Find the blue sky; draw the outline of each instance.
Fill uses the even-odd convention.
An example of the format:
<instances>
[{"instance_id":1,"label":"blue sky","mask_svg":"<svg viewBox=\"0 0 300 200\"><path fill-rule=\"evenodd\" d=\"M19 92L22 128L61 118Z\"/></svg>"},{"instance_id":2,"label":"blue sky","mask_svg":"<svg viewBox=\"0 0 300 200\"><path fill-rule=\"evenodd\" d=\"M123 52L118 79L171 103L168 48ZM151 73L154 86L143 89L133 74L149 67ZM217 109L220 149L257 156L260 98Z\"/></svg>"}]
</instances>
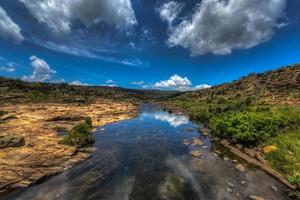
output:
<instances>
[{"instance_id":1,"label":"blue sky","mask_svg":"<svg viewBox=\"0 0 300 200\"><path fill-rule=\"evenodd\" d=\"M28 81L59 82L66 82L71 84L114 85L131 88L146 88L186 90L199 89L237 79L252 72L261 72L296 63L300 61L300 0L191 0L171 1L155 0L151 1L133 0L70 0L0 0L0 76L18 78Z\"/></svg>"}]
</instances>

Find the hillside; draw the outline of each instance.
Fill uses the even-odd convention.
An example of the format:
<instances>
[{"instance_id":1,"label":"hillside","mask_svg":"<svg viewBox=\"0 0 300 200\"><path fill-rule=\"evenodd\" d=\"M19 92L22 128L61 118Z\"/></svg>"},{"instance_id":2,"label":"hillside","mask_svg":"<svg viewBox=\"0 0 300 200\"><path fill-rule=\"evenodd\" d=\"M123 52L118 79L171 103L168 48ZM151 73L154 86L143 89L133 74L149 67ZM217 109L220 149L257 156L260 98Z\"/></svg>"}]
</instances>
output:
<instances>
[{"instance_id":1,"label":"hillside","mask_svg":"<svg viewBox=\"0 0 300 200\"><path fill-rule=\"evenodd\" d=\"M258 152L256 159L262 163L266 163L274 169L279 172L293 185L300 187L300 105L300 63L296 65L285 67L275 70L259 74L251 74L231 83L227 83L207 89L188 92L172 96L167 102L162 103L172 110L179 109L189 114L191 119L200 124L208 128L214 136L226 140L226 143L231 143L233 147L238 146L246 147L243 151L247 154L246 148ZM290 196L295 198L300 199L300 191L290 194Z\"/></svg>"},{"instance_id":2,"label":"hillside","mask_svg":"<svg viewBox=\"0 0 300 200\"><path fill-rule=\"evenodd\" d=\"M81 86L69 85L65 83L58 84L52 83L34 83L26 82L19 80L0 77L0 103L11 102L45 102L68 103L89 103L94 102L98 98L103 98L117 100L124 100L128 101L133 100L140 100L157 99L167 97L174 94L179 92L173 91L147 90L141 90L127 89L119 87L97 86Z\"/></svg>"},{"instance_id":3,"label":"hillside","mask_svg":"<svg viewBox=\"0 0 300 200\"><path fill-rule=\"evenodd\" d=\"M185 93L185 94L177 96L176 98L183 99L188 99L198 101L204 101L208 102L211 101L216 102L226 100L236 100L243 99L249 97L256 99L262 99L272 103L289 104L300 104L300 64L296 64L291 66L285 67L275 70L259 74L251 74L238 80L231 83L227 83L220 85L207 89Z\"/></svg>"}]
</instances>

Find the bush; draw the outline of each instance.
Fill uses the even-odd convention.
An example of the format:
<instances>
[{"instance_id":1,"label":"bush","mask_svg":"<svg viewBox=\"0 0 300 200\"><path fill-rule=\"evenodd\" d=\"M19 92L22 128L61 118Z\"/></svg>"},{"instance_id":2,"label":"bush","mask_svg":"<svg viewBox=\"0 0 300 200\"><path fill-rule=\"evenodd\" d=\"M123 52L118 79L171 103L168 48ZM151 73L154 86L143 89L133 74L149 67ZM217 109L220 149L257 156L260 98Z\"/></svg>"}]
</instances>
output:
<instances>
[{"instance_id":1,"label":"bush","mask_svg":"<svg viewBox=\"0 0 300 200\"><path fill-rule=\"evenodd\" d=\"M85 123L90 127L92 127L92 121L91 117L86 117L85 119Z\"/></svg>"},{"instance_id":2,"label":"bush","mask_svg":"<svg viewBox=\"0 0 300 200\"><path fill-rule=\"evenodd\" d=\"M268 138L276 135L279 129L283 124L283 120L279 115L275 115L270 112L266 112L262 113L258 112L227 112L229 113L224 113L218 116L214 116L211 120L210 127L215 134L221 137L224 137L239 141L239 142L247 144L253 144L258 142L263 141Z\"/></svg>"},{"instance_id":3,"label":"bush","mask_svg":"<svg viewBox=\"0 0 300 200\"><path fill-rule=\"evenodd\" d=\"M67 136L66 135L62 141L62 144L70 145L71 146L75 146L80 148L85 147L92 146L95 140L91 132L91 126L85 123L81 123L73 127L71 131L69 132Z\"/></svg>"},{"instance_id":4,"label":"bush","mask_svg":"<svg viewBox=\"0 0 300 200\"><path fill-rule=\"evenodd\" d=\"M300 191L299 190L297 191L292 191L288 193L288 197L294 199L300 200Z\"/></svg>"},{"instance_id":5,"label":"bush","mask_svg":"<svg viewBox=\"0 0 300 200\"><path fill-rule=\"evenodd\" d=\"M206 124L207 123L209 123L210 119L210 115L208 110L206 108L203 108L199 109L191 115L192 119L198 122Z\"/></svg>"},{"instance_id":6,"label":"bush","mask_svg":"<svg viewBox=\"0 0 300 200\"><path fill-rule=\"evenodd\" d=\"M288 181L292 184L298 186L296 187L300 187L300 172L297 172L292 175L289 175L288 177Z\"/></svg>"}]
</instances>

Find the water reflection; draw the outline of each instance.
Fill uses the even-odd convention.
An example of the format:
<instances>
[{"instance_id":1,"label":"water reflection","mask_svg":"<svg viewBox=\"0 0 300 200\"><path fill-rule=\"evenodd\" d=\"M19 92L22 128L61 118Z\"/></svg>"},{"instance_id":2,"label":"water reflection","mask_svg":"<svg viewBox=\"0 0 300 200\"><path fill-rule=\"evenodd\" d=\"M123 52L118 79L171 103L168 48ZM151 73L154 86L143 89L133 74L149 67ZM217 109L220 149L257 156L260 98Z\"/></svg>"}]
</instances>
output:
<instances>
[{"instance_id":1,"label":"water reflection","mask_svg":"<svg viewBox=\"0 0 300 200\"><path fill-rule=\"evenodd\" d=\"M39 185L25 189L1 198L1 200L96 200L171 200L175 199L188 200L234 200L247 199L249 194L262 195L265 199L280 200L286 200L283 195L284 187L274 179L268 176L260 170L241 173L235 169L235 164L229 160L225 161L219 157L215 157L211 151L212 145L209 138L199 135L195 125L189 121L187 117L164 112L150 106L142 107L142 112L137 118L103 126L95 133L97 150L89 160ZM193 141L194 138L199 138L204 145L184 145L183 140ZM202 151L203 155L200 159L189 155L192 150ZM226 189L228 182L235 185L232 193L228 193ZM274 193L270 188L270 184L276 186L278 192ZM247 185L241 185L241 181L246 181Z\"/></svg>"},{"instance_id":2,"label":"water reflection","mask_svg":"<svg viewBox=\"0 0 300 200\"><path fill-rule=\"evenodd\" d=\"M185 125L189 123L189 121L188 117L174 114L173 113L171 114L167 112L159 111L152 113L144 113L143 112L142 117L147 117L155 119L160 121L169 123L169 125L175 128L181 126L181 125Z\"/></svg>"}]
</instances>

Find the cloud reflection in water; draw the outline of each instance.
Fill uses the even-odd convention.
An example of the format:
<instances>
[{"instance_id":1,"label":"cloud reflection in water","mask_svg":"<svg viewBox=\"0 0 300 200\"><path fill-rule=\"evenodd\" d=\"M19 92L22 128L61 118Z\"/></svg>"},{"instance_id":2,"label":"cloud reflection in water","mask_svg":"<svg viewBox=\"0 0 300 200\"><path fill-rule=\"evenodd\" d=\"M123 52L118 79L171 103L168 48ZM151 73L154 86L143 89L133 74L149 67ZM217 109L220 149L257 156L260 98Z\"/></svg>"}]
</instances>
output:
<instances>
[{"instance_id":1,"label":"cloud reflection in water","mask_svg":"<svg viewBox=\"0 0 300 200\"><path fill-rule=\"evenodd\" d=\"M142 114L143 117L147 117L156 119L157 120L169 123L169 125L175 128L179 126L184 125L189 123L189 121L188 117L184 116L176 115L177 114L172 114L165 112L156 112L152 113L146 113Z\"/></svg>"}]
</instances>

